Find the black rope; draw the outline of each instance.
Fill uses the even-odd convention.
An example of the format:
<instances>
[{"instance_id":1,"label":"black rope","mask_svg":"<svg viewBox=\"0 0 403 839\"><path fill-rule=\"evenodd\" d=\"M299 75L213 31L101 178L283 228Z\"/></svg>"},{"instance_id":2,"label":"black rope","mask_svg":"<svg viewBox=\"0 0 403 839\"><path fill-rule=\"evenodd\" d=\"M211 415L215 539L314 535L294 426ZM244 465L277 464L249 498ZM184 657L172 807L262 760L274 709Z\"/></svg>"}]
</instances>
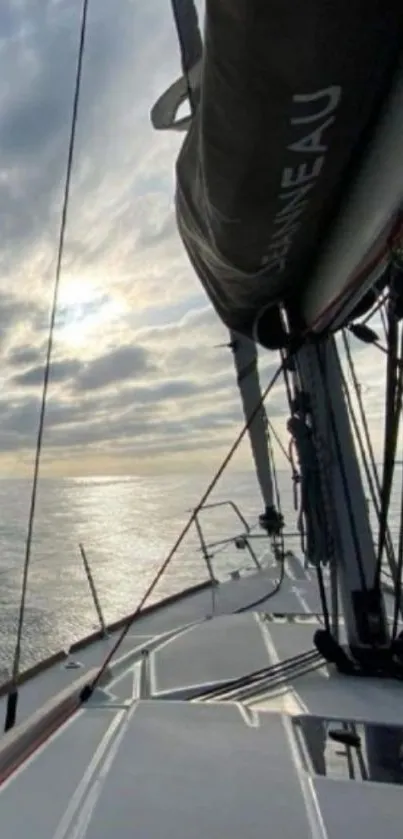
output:
<instances>
[{"instance_id":1,"label":"black rope","mask_svg":"<svg viewBox=\"0 0 403 839\"><path fill-rule=\"evenodd\" d=\"M283 348L280 353L283 364L283 375L286 392L290 411L292 411L292 388L290 380L290 375L288 365L289 358L286 352ZM292 356L289 357L292 358Z\"/></svg>"},{"instance_id":2,"label":"black rope","mask_svg":"<svg viewBox=\"0 0 403 839\"><path fill-rule=\"evenodd\" d=\"M235 612L237 614L241 614L245 612L250 611L263 604L273 596L278 593L283 583L285 574L284 559L284 553L281 562L280 571L280 575L277 581L273 585L271 589L265 594L256 600L236 609Z\"/></svg>"},{"instance_id":3,"label":"black rope","mask_svg":"<svg viewBox=\"0 0 403 839\"><path fill-rule=\"evenodd\" d=\"M298 512L298 525L303 553L309 560L309 553L318 554L318 550L315 546L315 528L311 521L315 507L316 518L320 522L323 516L322 509L318 509L317 502L319 495L314 486L311 487L307 475L302 463L300 463L301 485L300 508ZM316 560L315 567L324 623L327 631L331 634L331 625L330 612L324 582L323 572L320 557ZM299 381L294 383L294 399L290 399L291 417L300 416L302 421L306 426L307 412L303 410L304 404L302 381L297 359L296 367ZM312 435L312 443L315 439L319 445L319 435L316 427L315 418L311 410L309 412L310 424L309 428ZM325 515L326 552L330 554L334 543L330 544L329 523ZM324 488L323 484L324 476L319 470L319 479L323 495ZM298 404L298 412L294 411L294 403ZM295 447L298 455L298 447L294 438Z\"/></svg>"},{"instance_id":4,"label":"black rope","mask_svg":"<svg viewBox=\"0 0 403 839\"><path fill-rule=\"evenodd\" d=\"M358 421L355 412L345 375L342 370L342 382L347 404L360 453L372 501L378 520L379 525L381 507L379 500L381 496L381 487L372 447L371 441L369 438L370 456L370 462L368 462L368 458ZM386 539L385 543L389 564L394 571L393 580L396 576L396 563L394 555L393 544L389 526L387 526ZM349 353L347 356L353 375L353 382L355 382L355 373L347 338L343 331L343 338L345 342L345 346ZM356 393L360 408L363 412L361 396L358 389ZM371 474L370 464L372 465L374 475Z\"/></svg>"},{"instance_id":5,"label":"black rope","mask_svg":"<svg viewBox=\"0 0 403 839\"><path fill-rule=\"evenodd\" d=\"M385 303L387 299L387 294L388 293L384 292L377 301L374 306L370 311L360 322L365 325L371 320L378 311L382 308Z\"/></svg>"},{"instance_id":6,"label":"black rope","mask_svg":"<svg viewBox=\"0 0 403 839\"><path fill-rule=\"evenodd\" d=\"M315 567L317 578L320 599L322 608L324 625L327 631L331 634L332 630L329 607L324 582L323 571L320 561Z\"/></svg>"},{"instance_id":7,"label":"black rope","mask_svg":"<svg viewBox=\"0 0 403 839\"><path fill-rule=\"evenodd\" d=\"M196 507L193 510L188 520L146 591L142 597L136 609L127 622L118 638L110 650L92 682L84 687L80 697L83 702L89 699L113 657L129 631L132 625L141 612L144 605L154 590L191 527L197 515L204 505L240 444L267 396L275 384L283 369L283 364L280 364L255 407L234 442Z\"/></svg>"},{"instance_id":8,"label":"black rope","mask_svg":"<svg viewBox=\"0 0 403 839\"><path fill-rule=\"evenodd\" d=\"M388 308L388 316L387 333L388 347L386 397L386 409L384 439L384 457L380 517L378 543L377 560L374 581L374 586L379 588L381 583L381 577L383 554L387 536L388 515L390 504L401 412L403 391L403 367L398 365L399 357L399 328L395 313L395 303L393 289L393 276ZM400 353L400 360L403 356L403 332L402 330Z\"/></svg>"},{"instance_id":9,"label":"black rope","mask_svg":"<svg viewBox=\"0 0 403 839\"><path fill-rule=\"evenodd\" d=\"M385 308L383 306L380 311L380 315L383 329L386 340L387 340L388 329L387 325L387 321L385 312ZM388 297L386 301L387 303L388 301Z\"/></svg>"},{"instance_id":10,"label":"black rope","mask_svg":"<svg viewBox=\"0 0 403 839\"><path fill-rule=\"evenodd\" d=\"M344 329L342 335L349 367L356 395L360 417L363 428L365 440L367 447L374 480L380 499L381 497L381 484L376 463L368 424L361 393L359 382L356 374L349 341Z\"/></svg>"},{"instance_id":11,"label":"black rope","mask_svg":"<svg viewBox=\"0 0 403 839\"><path fill-rule=\"evenodd\" d=\"M281 502L279 486L277 471L275 460L274 453L270 432L267 435L267 442L269 454L273 475L273 479L275 494L277 508L280 513L282 512L281 507Z\"/></svg>"},{"instance_id":12,"label":"black rope","mask_svg":"<svg viewBox=\"0 0 403 839\"><path fill-rule=\"evenodd\" d=\"M224 694L252 686L260 686L262 682L266 686L267 680L270 680L268 687L272 688L285 681L295 678L299 673L301 668L309 668L303 672L307 672L315 666L323 666L324 662L322 657L315 648L292 657L244 675L239 677L222 682L215 687L209 689L204 692L198 691L193 698L200 698L207 699L216 698Z\"/></svg>"},{"instance_id":13,"label":"black rope","mask_svg":"<svg viewBox=\"0 0 403 839\"><path fill-rule=\"evenodd\" d=\"M398 621L399 611L402 611L402 583L403 561L403 475L402 473L401 484L401 494L400 517L399 539L397 557L397 570L394 588L394 609L392 631L392 640L396 639L398 627Z\"/></svg>"},{"instance_id":14,"label":"black rope","mask_svg":"<svg viewBox=\"0 0 403 839\"><path fill-rule=\"evenodd\" d=\"M279 530L271 535L271 543L272 551L276 560L280 560L282 566L278 585L274 587L273 591L268 597L273 595L278 592L281 587L284 576L285 542L284 531L284 521L278 477L273 447L270 435L268 433L268 450L271 463L277 510L280 520L280 526ZM261 597L254 605L258 605L263 602Z\"/></svg>"},{"instance_id":15,"label":"black rope","mask_svg":"<svg viewBox=\"0 0 403 839\"><path fill-rule=\"evenodd\" d=\"M343 371L341 371L342 384L348 408L356 438L359 448L365 473L373 504L379 519L380 505L379 507L380 486L378 473L373 455L372 443L370 449L370 454L374 471L375 481L371 472L370 466L355 411L347 381ZM353 383L356 388L356 398L362 408L362 402L360 394L359 385L355 385L356 379L355 373L353 370L353 363L347 337L343 329L342 336L350 369L353 375Z\"/></svg>"},{"instance_id":16,"label":"black rope","mask_svg":"<svg viewBox=\"0 0 403 839\"><path fill-rule=\"evenodd\" d=\"M345 466L342 447L336 424L333 406L326 383L325 368L325 361L321 353L318 345L315 346L316 354L326 400L328 408L329 419L335 446L335 451L339 466L350 526L356 561L362 588L365 593L368 589L365 576L363 560L361 550L360 540L355 519L353 502L351 496Z\"/></svg>"},{"instance_id":17,"label":"black rope","mask_svg":"<svg viewBox=\"0 0 403 839\"><path fill-rule=\"evenodd\" d=\"M24 619L29 567L30 563L37 494L37 489L41 456L48 389L51 367L51 360L59 289L66 227L75 140L85 40L88 6L89 0L83 0L77 64L70 136L69 142L66 174L56 266L53 296L52 302L47 349L44 371L42 397L38 427L29 515L23 573L16 643L13 662L11 685L11 689L8 695L5 725L5 732L15 725L18 698L18 680L21 651L22 630Z\"/></svg>"},{"instance_id":18,"label":"black rope","mask_svg":"<svg viewBox=\"0 0 403 839\"><path fill-rule=\"evenodd\" d=\"M273 436L280 450L287 461L291 464L291 459L290 455L287 451L280 438L268 416L266 417L269 430Z\"/></svg>"}]
</instances>

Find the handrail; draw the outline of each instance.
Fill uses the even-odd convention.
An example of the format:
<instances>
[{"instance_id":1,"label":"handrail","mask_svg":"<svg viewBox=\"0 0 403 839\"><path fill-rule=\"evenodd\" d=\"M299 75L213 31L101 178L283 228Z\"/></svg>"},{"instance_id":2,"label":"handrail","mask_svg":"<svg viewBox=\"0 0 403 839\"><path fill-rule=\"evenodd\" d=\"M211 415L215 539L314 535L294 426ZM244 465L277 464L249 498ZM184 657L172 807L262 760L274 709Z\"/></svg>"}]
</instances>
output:
<instances>
[{"instance_id":1,"label":"handrail","mask_svg":"<svg viewBox=\"0 0 403 839\"><path fill-rule=\"evenodd\" d=\"M235 542L239 539L256 540L263 539L267 539L267 533L254 533L250 532L246 534L244 533L237 534L236 536L211 542L207 544L207 549L211 550L211 549ZM300 537L300 534L297 530L296 532L288 532L284 535L286 539L296 539Z\"/></svg>"},{"instance_id":2,"label":"handrail","mask_svg":"<svg viewBox=\"0 0 403 839\"><path fill-rule=\"evenodd\" d=\"M246 532L228 540L228 543L235 542L238 540L242 540L257 568L261 571L261 565L249 541L251 534L251 528L245 517L241 512L237 504L230 499L219 502L213 502L208 504L204 504L196 513L194 521L198 535L202 552L207 566L210 577L213 583L216 583L213 572L211 561L213 557L209 552L210 545L206 544L199 519L199 515L203 510L212 509L225 506L230 506L244 527Z\"/></svg>"},{"instance_id":3,"label":"handrail","mask_svg":"<svg viewBox=\"0 0 403 839\"><path fill-rule=\"evenodd\" d=\"M199 521L198 514L196 514L194 519L194 523L198 534L202 552L212 584L211 590L212 606L212 616L216 615L215 614L216 600L215 592L215 588L217 581L214 575L213 569L211 561L213 557L209 552L205 541L201 526Z\"/></svg>"},{"instance_id":4,"label":"handrail","mask_svg":"<svg viewBox=\"0 0 403 839\"><path fill-rule=\"evenodd\" d=\"M196 513L194 522L198 534L202 552L207 568L209 575L213 585L214 586L217 582L214 576L213 570L211 562L212 556L209 554L202 530L199 520L198 516Z\"/></svg>"},{"instance_id":5,"label":"handrail","mask_svg":"<svg viewBox=\"0 0 403 839\"><path fill-rule=\"evenodd\" d=\"M237 504L230 499L224 501L205 504L201 507L199 513L203 510L211 509L220 507L225 506L230 506L238 517L244 526L246 531L249 533L251 529L246 519L241 512Z\"/></svg>"}]
</instances>

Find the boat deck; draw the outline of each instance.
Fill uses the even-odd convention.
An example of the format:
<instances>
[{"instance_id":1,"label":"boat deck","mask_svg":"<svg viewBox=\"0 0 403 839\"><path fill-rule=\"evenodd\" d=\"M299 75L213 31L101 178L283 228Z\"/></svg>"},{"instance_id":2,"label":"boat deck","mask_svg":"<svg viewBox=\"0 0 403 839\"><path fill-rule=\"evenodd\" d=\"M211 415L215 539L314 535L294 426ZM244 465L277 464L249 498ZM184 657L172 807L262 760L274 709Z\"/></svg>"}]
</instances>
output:
<instances>
[{"instance_id":1,"label":"boat deck","mask_svg":"<svg viewBox=\"0 0 403 839\"><path fill-rule=\"evenodd\" d=\"M400 839L403 820L401 748L403 727L402 685L390 680L361 679L339 675L325 664L301 675L289 670L281 682L269 680L258 688L247 684L225 694L224 683L312 650L314 630L322 625L314 570L295 569L293 561L286 570L282 589L271 599L262 599L274 584L279 569L273 566L185 597L136 621L124 643L107 684L73 714L6 778L0 789L3 839L39 839L124 839L135 836L153 839L216 837L220 839L253 839L268 834L284 837L337 837L342 834L378 838L387 823L389 839ZM79 651L80 670L67 670L58 665L24 685L21 694L21 714L31 709L100 662L113 638ZM359 749L333 742L331 728L359 731ZM390 736L398 747L397 759L392 760ZM219 688L224 692L220 698L208 693Z\"/></svg>"},{"instance_id":2,"label":"boat deck","mask_svg":"<svg viewBox=\"0 0 403 839\"><path fill-rule=\"evenodd\" d=\"M257 574L255 568L240 572L240 578L221 580L217 586L204 588L194 593L184 594L173 602L165 604L136 619L116 655L116 660L125 657L127 653L138 654L143 647L153 639L210 617L231 614L238 609L251 609L256 601L260 601L258 609L264 611L268 609L291 614L322 612L314 569L304 569L303 564L296 556L288 556L285 561L283 582L279 591L274 598L269 597L279 577L279 565L272 562ZM27 681L20 690L18 709L18 720L22 721L58 691L63 689L87 671L101 664L121 630L117 630L110 633L109 637L91 643L78 650L72 651L67 659L59 661ZM0 696L0 718L5 716L6 696ZM72 663L77 664L77 668L69 669Z\"/></svg>"}]
</instances>

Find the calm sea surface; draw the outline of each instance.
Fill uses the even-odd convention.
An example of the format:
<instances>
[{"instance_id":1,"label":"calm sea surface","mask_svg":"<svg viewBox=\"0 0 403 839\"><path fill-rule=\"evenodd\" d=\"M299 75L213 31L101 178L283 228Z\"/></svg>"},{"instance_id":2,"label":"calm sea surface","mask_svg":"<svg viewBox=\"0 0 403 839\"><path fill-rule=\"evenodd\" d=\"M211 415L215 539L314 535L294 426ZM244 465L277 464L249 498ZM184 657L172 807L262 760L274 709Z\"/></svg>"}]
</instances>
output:
<instances>
[{"instance_id":1,"label":"calm sea surface","mask_svg":"<svg viewBox=\"0 0 403 839\"><path fill-rule=\"evenodd\" d=\"M92 631L98 624L78 546L83 542L91 565L106 622L117 619L134 609L186 521L186 511L196 505L209 480L207 475L173 475L160 478L143 477L43 479L40 484L24 626L21 666L25 667ZM28 480L0 480L0 676L2 681L10 666L14 649L31 484ZM206 569L198 547L197 534L192 530L166 572L151 599L156 600L206 579ZM238 503L242 512L253 526L262 508L257 485L253 474L229 472L220 483L212 499L216 502L230 498ZM243 531L232 510L221 507L204 513L202 519L207 540L225 538ZM289 475L279 473L283 509L289 530L296 529ZM214 564L218 576L231 568L231 558L224 551L216 554ZM396 491L392 507L392 522L397 520L399 501ZM237 558L248 564L247 555L241 554Z\"/></svg>"}]
</instances>

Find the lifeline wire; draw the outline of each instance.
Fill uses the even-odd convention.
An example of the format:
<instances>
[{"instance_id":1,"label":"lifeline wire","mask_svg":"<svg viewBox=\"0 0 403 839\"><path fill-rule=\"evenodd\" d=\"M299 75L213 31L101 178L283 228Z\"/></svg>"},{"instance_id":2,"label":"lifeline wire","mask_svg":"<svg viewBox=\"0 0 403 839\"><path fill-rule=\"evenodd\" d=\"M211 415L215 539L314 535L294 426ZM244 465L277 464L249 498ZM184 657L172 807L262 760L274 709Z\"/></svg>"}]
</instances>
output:
<instances>
[{"instance_id":1,"label":"lifeline wire","mask_svg":"<svg viewBox=\"0 0 403 839\"><path fill-rule=\"evenodd\" d=\"M73 105L62 210L51 313L46 358L44 370L42 397L38 427L32 487L27 533L21 593L16 643L13 662L11 689L8 697L5 727L6 732L15 724L18 696L17 686L21 649L22 630L24 618L28 576L31 554L39 472L41 456L48 388L51 368L51 360L63 255L73 159L80 92L89 0L83 0Z\"/></svg>"}]
</instances>

